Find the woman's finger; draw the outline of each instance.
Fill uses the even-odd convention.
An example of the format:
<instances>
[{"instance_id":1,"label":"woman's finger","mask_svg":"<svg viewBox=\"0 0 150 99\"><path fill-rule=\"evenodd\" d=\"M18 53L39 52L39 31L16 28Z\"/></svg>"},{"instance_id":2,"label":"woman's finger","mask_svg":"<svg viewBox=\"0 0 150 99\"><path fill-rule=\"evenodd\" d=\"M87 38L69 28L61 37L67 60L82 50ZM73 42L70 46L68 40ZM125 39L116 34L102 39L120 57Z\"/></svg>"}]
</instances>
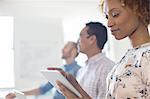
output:
<instances>
[{"instance_id":1,"label":"woman's finger","mask_svg":"<svg viewBox=\"0 0 150 99\"><path fill-rule=\"evenodd\" d=\"M89 95L85 92L77 81L74 76L68 73L66 73L66 76L69 82L73 85L76 90L78 90L79 93L84 97L86 97L86 99L91 99Z\"/></svg>"},{"instance_id":2,"label":"woman's finger","mask_svg":"<svg viewBox=\"0 0 150 99\"><path fill-rule=\"evenodd\" d=\"M58 87L59 85L60 90L65 96L67 99L82 99L80 98L67 88L59 81L57 81Z\"/></svg>"}]
</instances>

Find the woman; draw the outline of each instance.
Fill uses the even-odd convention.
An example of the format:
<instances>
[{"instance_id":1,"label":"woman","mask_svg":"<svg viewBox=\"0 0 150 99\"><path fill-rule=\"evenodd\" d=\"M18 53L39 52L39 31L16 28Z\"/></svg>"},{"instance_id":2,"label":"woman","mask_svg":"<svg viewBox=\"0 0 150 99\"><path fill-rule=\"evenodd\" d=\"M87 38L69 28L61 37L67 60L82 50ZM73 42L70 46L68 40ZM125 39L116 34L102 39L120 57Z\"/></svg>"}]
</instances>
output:
<instances>
[{"instance_id":1,"label":"woman","mask_svg":"<svg viewBox=\"0 0 150 99\"><path fill-rule=\"evenodd\" d=\"M124 57L121 60L112 70L109 74L107 78L107 90L106 99L150 99L150 37L148 31L148 26L150 23L150 1L148 0L105 0L104 3L104 11L108 20L108 26L111 30L113 36L118 40L120 40L126 37L130 39L133 48L128 50ZM86 93L70 75L66 75L68 79L77 89L82 95L82 98L79 98L66 88L59 82L58 83L59 86L64 95L69 99L90 99L90 96Z\"/></svg>"}]
</instances>

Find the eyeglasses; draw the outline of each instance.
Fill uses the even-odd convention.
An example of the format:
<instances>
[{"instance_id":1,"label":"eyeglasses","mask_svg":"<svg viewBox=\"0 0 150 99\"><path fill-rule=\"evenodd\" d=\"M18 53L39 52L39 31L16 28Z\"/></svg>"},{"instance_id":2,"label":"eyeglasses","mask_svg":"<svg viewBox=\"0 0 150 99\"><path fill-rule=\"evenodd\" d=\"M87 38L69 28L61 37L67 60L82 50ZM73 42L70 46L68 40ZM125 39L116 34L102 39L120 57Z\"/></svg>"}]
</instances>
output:
<instances>
[{"instance_id":1,"label":"eyeglasses","mask_svg":"<svg viewBox=\"0 0 150 99\"><path fill-rule=\"evenodd\" d=\"M77 41L77 44L78 46L81 40L81 37L83 37L83 35L86 35L86 38L88 38L92 36L92 35L83 34L81 35L80 33L80 36Z\"/></svg>"},{"instance_id":2,"label":"eyeglasses","mask_svg":"<svg viewBox=\"0 0 150 99\"><path fill-rule=\"evenodd\" d=\"M83 34L80 34L80 38L85 36L83 35L85 35L87 39L88 38L93 35Z\"/></svg>"}]
</instances>

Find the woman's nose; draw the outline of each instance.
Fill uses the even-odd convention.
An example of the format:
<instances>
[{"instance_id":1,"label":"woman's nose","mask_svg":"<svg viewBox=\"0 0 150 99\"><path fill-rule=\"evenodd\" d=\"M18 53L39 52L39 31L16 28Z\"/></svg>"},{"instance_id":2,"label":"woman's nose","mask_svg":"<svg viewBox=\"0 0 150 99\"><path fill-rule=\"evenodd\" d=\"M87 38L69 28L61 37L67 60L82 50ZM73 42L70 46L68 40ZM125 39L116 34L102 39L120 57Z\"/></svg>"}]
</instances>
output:
<instances>
[{"instance_id":1,"label":"woman's nose","mask_svg":"<svg viewBox=\"0 0 150 99\"><path fill-rule=\"evenodd\" d=\"M108 21L107 26L110 27L114 26L115 23L113 19L108 19Z\"/></svg>"}]
</instances>

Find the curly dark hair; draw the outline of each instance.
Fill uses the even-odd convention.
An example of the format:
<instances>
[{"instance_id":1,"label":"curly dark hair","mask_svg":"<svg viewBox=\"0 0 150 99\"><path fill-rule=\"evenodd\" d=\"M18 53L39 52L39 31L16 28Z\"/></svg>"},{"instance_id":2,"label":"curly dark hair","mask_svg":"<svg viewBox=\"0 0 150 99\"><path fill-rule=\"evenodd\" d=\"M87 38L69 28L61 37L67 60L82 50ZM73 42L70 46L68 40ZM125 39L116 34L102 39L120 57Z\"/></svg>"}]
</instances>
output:
<instances>
[{"instance_id":1,"label":"curly dark hair","mask_svg":"<svg viewBox=\"0 0 150 99\"><path fill-rule=\"evenodd\" d=\"M132 9L133 11L134 13L135 11L135 15L136 13L146 26L149 24L150 24L150 0L121 0L119 1L123 1L125 5Z\"/></svg>"},{"instance_id":2,"label":"curly dark hair","mask_svg":"<svg viewBox=\"0 0 150 99\"><path fill-rule=\"evenodd\" d=\"M134 11L132 12L139 16L140 19L147 27L149 23L150 25L150 0L119 0L122 4L123 2L126 8L126 6L132 9ZM104 4L104 0L101 0L101 3L100 5L103 9Z\"/></svg>"}]
</instances>

